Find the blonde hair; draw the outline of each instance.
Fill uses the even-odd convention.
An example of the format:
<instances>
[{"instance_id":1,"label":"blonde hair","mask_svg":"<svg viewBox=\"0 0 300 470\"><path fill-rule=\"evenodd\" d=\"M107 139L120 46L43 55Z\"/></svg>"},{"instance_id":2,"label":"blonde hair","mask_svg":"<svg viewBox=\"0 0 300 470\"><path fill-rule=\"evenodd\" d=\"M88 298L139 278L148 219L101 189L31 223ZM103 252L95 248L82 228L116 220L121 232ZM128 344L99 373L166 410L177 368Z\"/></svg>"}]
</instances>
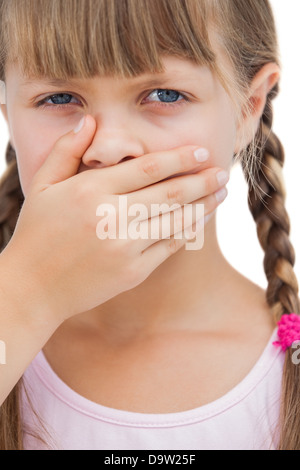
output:
<instances>
[{"instance_id":1,"label":"blonde hair","mask_svg":"<svg viewBox=\"0 0 300 470\"><path fill-rule=\"evenodd\" d=\"M244 104L247 113L251 106L245 99L253 78L265 64L274 62L279 65L277 37L272 11L268 0L45 0L0 0L0 79L5 81L5 70L9 62L18 63L23 73L29 77L65 78L87 78L106 75L130 78L146 72L163 72L161 57L165 54L188 59L199 65L206 65L216 74L236 105ZM284 153L281 143L272 131L272 100L280 90L277 84L269 94L258 132L253 137L253 142L234 158L241 163L249 188L249 208L257 225L258 238L265 252L264 267L268 282L266 297L274 318L274 325L284 313L300 313L297 281L293 269L295 261L294 251L289 239L290 225L285 206L285 191L282 170L284 162ZM293 365L289 350L286 355L283 380L278 449L300 449L300 417L298 390L300 383L299 368ZM2 250L8 243L23 201L14 149L9 143L7 151L8 167L0 186L0 246ZM18 386L10 394L0 411L0 448L5 449L22 449L22 423L19 414L16 410ZM213 30L234 72L230 76L217 60L211 37Z\"/></svg>"}]
</instances>

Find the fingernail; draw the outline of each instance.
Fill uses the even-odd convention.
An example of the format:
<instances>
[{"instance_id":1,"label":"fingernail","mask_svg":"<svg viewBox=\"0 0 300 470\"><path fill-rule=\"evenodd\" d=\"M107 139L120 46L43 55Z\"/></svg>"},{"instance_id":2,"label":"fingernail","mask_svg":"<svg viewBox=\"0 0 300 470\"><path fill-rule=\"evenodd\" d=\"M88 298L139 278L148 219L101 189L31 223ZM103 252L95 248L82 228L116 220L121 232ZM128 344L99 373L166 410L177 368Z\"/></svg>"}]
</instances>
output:
<instances>
[{"instance_id":1,"label":"fingernail","mask_svg":"<svg viewBox=\"0 0 300 470\"><path fill-rule=\"evenodd\" d=\"M198 148L194 153L195 158L197 162L201 163L207 161L209 157L209 152L208 150L203 148Z\"/></svg>"},{"instance_id":2,"label":"fingernail","mask_svg":"<svg viewBox=\"0 0 300 470\"><path fill-rule=\"evenodd\" d=\"M229 180L229 173L226 171L220 171L216 176L218 181L220 185L220 186L224 186Z\"/></svg>"},{"instance_id":3,"label":"fingernail","mask_svg":"<svg viewBox=\"0 0 300 470\"><path fill-rule=\"evenodd\" d=\"M84 125L85 121L85 117L83 117L78 124L74 129L74 133L76 134L80 132Z\"/></svg>"},{"instance_id":4,"label":"fingernail","mask_svg":"<svg viewBox=\"0 0 300 470\"><path fill-rule=\"evenodd\" d=\"M215 193L215 197L216 197L218 203L220 203L224 201L227 196L228 192L227 188L222 188L222 189Z\"/></svg>"}]
</instances>

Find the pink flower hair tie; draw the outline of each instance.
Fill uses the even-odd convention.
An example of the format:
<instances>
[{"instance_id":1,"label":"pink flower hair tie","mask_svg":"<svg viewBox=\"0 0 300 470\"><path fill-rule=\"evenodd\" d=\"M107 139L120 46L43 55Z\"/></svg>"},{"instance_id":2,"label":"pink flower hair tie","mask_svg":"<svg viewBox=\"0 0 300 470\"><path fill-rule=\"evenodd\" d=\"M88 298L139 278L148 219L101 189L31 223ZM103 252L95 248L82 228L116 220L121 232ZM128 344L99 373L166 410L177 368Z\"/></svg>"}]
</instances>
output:
<instances>
[{"instance_id":1,"label":"pink flower hair tie","mask_svg":"<svg viewBox=\"0 0 300 470\"><path fill-rule=\"evenodd\" d=\"M300 316L294 313L289 314L284 314L278 323L278 330L277 334L280 341L272 342L276 347L280 346L284 352L290 347L291 347L293 343L300 340Z\"/></svg>"}]
</instances>

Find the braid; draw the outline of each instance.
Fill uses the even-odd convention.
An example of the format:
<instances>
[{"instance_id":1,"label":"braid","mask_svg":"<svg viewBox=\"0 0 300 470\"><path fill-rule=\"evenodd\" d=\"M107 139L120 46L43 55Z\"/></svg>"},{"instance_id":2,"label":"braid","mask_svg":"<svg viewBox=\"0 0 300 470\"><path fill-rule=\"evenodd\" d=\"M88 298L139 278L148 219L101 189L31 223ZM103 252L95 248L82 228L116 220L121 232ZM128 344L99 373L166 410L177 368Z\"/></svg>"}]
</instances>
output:
<instances>
[{"instance_id":1,"label":"braid","mask_svg":"<svg viewBox=\"0 0 300 470\"><path fill-rule=\"evenodd\" d=\"M272 100L278 93L278 84L268 98L267 104L261 122L260 129L256 137L255 147L257 148L257 186L249 188L248 202L249 208L256 223L259 242L265 253L264 262L264 268L268 283L266 294L267 301L272 310L276 323L284 313L300 313L300 304L298 294L298 282L293 269L295 262L295 251L289 239L290 231L290 220L285 207L286 194L282 170L285 158L282 144L272 130L273 119ZM244 174L247 170L246 166L242 161Z\"/></svg>"},{"instance_id":2,"label":"braid","mask_svg":"<svg viewBox=\"0 0 300 470\"><path fill-rule=\"evenodd\" d=\"M284 313L295 313L300 314L300 303L298 295L298 282L293 269L295 262L295 251L289 239L290 229L290 220L285 207L286 194L282 170L285 158L282 144L272 130L273 113L271 100L278 94L278 84L270 93L256 138L255 146L256 152L256 160L253 165L257 174L257 184L249 189L248 200L249 208L257 225L257 232L259 241L265 253L264 262L264 268L268 282L266 293L267 302L271 309L275 321L278 322ZM278 450L300 450L300 402L299 398L300 376L300 366L293 363L292 358L293 351L290 347L286 352L282 383L282 392L279 421L278 425L279 435ZM242 161L243 172L247 176L248 169L247 162Z\"/></svg>"},{"instance_id":3,"label":"braid","mask_svg":"<svg viewBox=\"0 0 300 470\"><path fill-rule=\"evenodd\" d=\"M8 243L14 231L19 213L24 199L20 183L15 152L10 142L7 147L6 156L7 168L0 181L0 253ZM23 448L22 441L22 428L19 404L22 382L22 377L12 390L0 408L0 450L20 450Z\"/></svg>"},{"instance_id":4,"label":"braid","mask_svg":"<svg viewBox=\"0 0 300 470\"><path fill-rule=\"evenodd\" d=\"M14 231L17 221L24 199L20 183L15 152L10 142L7 147L6 156L7 168L0 181L0 253L8 243Z\"/></svg>"}]
</instances>

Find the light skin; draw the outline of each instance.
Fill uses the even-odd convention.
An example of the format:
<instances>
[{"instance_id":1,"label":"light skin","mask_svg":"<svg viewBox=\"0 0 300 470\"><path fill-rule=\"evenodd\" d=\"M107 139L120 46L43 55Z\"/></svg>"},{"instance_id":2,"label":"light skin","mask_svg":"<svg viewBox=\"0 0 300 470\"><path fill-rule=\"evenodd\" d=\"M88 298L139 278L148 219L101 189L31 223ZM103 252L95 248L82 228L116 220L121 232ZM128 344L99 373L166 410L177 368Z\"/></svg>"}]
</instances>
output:
<instances>
[{"instance_id":1,"label":"light skin","mask_svg":"<svg viewBox=\"0 0 300 470\"><path fill-rule=\"evenodd\" d=\"M97 307L66 320L56 331L44 348L44 352L54 370L69 386L88 398L107 406L139 412L166 413L192 408L212 401L228 391L246 375L259 357L274 328L263 290L235 271L222 254L217 240L215 216L206 226L204 248L189 252L182 249L162 263L145 281L133 289L120 294ZM33 177L46 159L58 138L76 126L82 116L88 114L95 119L95 132L91 144L82 156L79 173L120 164L127 157L138 158L146 154L192 145L207 148L210 154L209 161L201 166L202 170L214 167L231 170L233 155L248 143L264 109L267 95L280 76L277 64L267 64L253 80L249 95L254 105L252 113L243 121L243 133L237 125L234 109L229 97L219 82L208 69L177 58L165 57L164 63L168 80L162 80L151 88L141 81L155 76L121 80L109 77L75 81L67 86L51 86L39 80L27 85L18 68L12 65L7 68L7 105L0 106L8 124L12 144L16 150L23 193L28 194ZM72 104L64 109L38 108L34 105L42 99L58 93L73 94ZM157 89L178 90L182 104L158 105ZM183 101L182 95L188 97L190 101ZM122 383L122 394L117 392ZM164 376L163 383L158 372Z\"/></svg>"}]
</instances>

